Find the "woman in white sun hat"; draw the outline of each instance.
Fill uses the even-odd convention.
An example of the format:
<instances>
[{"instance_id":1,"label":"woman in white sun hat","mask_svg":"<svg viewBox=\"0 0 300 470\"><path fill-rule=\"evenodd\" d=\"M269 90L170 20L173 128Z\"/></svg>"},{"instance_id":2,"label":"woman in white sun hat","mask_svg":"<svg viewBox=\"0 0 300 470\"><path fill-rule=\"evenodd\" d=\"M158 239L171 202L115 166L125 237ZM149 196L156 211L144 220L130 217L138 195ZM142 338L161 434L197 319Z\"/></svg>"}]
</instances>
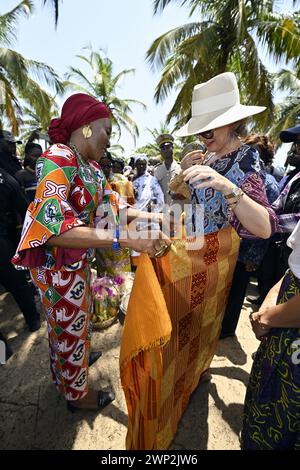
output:
<instances>
[{"instance_id":1,"label":"woman in white sun hat","mask_svg":"<svg viewBox=\"0 0 300 470\"><path fill-rule=\"evenodd\" d=\"M192 101L192 116L188 123L176 133L178 137L197 135L206 146L208 150L206 158L202 160L200 155L187 156L182 163L185 179L191 186L193 190L193 196L199 203L204 205L205 213L205 233L211 233L228 225L228 209L232 214L231 223L241 236L269 238L275 227L276 217L268 205L257 151L247 145L243 145L239 138L239 133L243 130L246 118L264 111L266 107L241 105L236 79L233 73L228 72L219 75L204 83L195 86Z\"/></svg>"},{"instance_id":2,"label":"woman in white sun hat","mask_svg":"<svg viewBox=\"0 0 300 470\"><path fill-rule=\"evenodd\" d=\"M128 400L128 420L127 449L167 449L174 437L179 420L188 403L190 396L201 381L210 377L207 373L217 347L226 304L239 249L240 237L269 237L276 228L277 222L275 214L269 206L265 191L258 153L255 149L241 143L238 135L243 119L265 110L261 107L240 105L238 88L234 74L225 73L193 88L192 117L186 126L178 131L177 136L198 135L209 151L203 164L196 164L202 162L203 154L192 153L182 160L185 180L190 184L192 203L187 211L187 220L191 219L190 227L200 243L194 243L194 238L188 238L185 243L181 240L173 241L177 252L171 251L161 259L157 258L153 262L165 304L151 310L150 291L146 293L148 302L143 307L143 315L133 306L138 305L138 289L132 294L129 315L138 315L139 328L148 334L150 327L143 324L144 318L152 318L151 328L157 327L157 336L151 336L145 347L145 335L136 348L137 358L132 358L132 347L127 350L132 360L125 362L124 346L122 348L123 360L122 364L126 364L126 374L122 372L122 385ZM163 329L162 312L166 306L172 326L171 334L167 324ZM128 338L133 333L128 329ZM168 339L164 345L164 338Z\"/></svg>"}]
</instances>

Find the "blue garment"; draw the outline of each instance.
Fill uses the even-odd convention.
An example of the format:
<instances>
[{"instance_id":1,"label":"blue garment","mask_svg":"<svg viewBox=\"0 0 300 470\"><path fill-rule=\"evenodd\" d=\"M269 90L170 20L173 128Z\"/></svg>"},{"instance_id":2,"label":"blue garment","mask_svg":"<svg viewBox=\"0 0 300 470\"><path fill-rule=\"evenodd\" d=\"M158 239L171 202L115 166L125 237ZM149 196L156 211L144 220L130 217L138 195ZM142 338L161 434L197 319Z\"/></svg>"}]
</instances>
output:
<instances>
[{"instance_id":1,"label":"blue garment","mask_svg":"<svg viewBox=\"0 0 300 470\"><path fill-rule=\"evenodd\" d=\"M263 169L261 165L258 151L248 145L242 145L239 149L224 156L214 162L209 166L239 187L250 197L268 210L273 232L276 222L276 217L269 205L266 194L265 183L265 177L266 173ZM213 233L229 226L230 222L242 238L256 238L246 230L234 215L229 221L227 202L221 192L210 187L198 189L195 189L191 184L192 194L192 208L188 209L186 220L188 227L193 227L196 235ZM201 219L199 216L200 222L195 219L195 207L199 205L204 213L203 223L201 228ZM192 233L187 232L189 236Z\"/></svg>"},{"instance_id":2,"label":"blue garment","mask_svg":"<svg viewBox=\"0 0 300 470\"><path fill-rule=\"evenodd\" d=\"M147 211L150 204L153 204L153 212L162 212L164 205L164 195L162 191L161 187L156 177L152 176L147 172L141 176L136 178L133 182L133 186L135 190L136 203L135 206L140 210Z\"/></svg>"}]
</instances>

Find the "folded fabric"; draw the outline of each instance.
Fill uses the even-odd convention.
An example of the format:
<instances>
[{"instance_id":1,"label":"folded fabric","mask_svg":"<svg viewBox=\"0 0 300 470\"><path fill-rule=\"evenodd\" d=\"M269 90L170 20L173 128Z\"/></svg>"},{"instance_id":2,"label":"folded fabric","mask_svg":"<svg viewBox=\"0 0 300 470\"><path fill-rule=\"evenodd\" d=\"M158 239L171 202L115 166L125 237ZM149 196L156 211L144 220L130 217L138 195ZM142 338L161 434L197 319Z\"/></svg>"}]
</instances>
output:
<instances>
[{"instance_id":1,"label":"folded fabric","mask_svg":"<svg viewBox=\"0 0 300 470\"><path fill-rule=\"evenodd\" d=\"M184 180L184 176L182 171L180 174L174 176L174 178L170 181L169 186L169 190L173 192L174 193L179 194L183 196L188 199L191 199L191 192L190 188L186 182Z\"/></svg>"}]
</instances>

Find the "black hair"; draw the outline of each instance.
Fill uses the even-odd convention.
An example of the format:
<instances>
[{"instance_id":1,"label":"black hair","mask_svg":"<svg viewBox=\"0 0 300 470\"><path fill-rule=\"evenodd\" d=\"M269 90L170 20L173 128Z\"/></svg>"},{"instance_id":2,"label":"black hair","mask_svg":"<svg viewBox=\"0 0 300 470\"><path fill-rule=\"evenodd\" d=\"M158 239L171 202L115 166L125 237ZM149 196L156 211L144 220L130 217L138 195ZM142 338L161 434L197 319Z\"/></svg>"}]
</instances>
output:
<instances>
[{"instance_id":1,"label":"black hair","mask_svg":"<svg viewBox=\"0 0 300 470\"><path fill-rule=\"evenodd\" d=\"M111 161L112 163L113 161L113 159L111 153L108 151L107 150L103 156L102 156L100 160L107 159Z\"/></svg>"},{"instance_id":2,"label":"black hair","mask_svg":"<svg viewBox=\"0 0 300 470\"><path fill-rule=\"evenodd\" d=\"M42 154L43 150L41 145L36 143L28 142L25 146L25 155L23 163L24 168L26 168L29 164L29 156L30 152L34 149L37 149L41 151Z\"/></svg>"},{"instance_id":3,"label":"black hair","mask_svg":"<svg viewBox=\"0 0 300 470\"><path fill-rule=\"evenodd\" d=\"M25 146L25 157L35 148L40 150L42 153L43 149L42 151L42 147L41 145L36 143L28 142Z\"/></svg>"},{"instance_id":4,"label":"black hair","mask_svg":"<svg viewBox=\"0 0 300 470\"><path fill-rule=\"evenodd\" d=\"M114 158L113 161L113 163L117 163L121 166L122 170L124 170L125 164L124 160L119 158Z\"/></svg>"}]
</instances>

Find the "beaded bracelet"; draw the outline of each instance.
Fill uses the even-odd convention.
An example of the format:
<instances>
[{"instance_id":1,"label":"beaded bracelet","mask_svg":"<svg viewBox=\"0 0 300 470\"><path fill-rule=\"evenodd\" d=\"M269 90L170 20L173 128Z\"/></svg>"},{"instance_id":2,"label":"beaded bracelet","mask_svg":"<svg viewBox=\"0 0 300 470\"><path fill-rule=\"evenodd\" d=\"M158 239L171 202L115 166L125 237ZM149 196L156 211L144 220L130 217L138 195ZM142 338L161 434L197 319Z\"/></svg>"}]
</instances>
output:
<instances>
[{"instance_id":1,"label":"beaded bracelet","mask_svg":"<svg viewBox=\"0 0 300 470\"><path fill-rule=\"evenodd\" d=\"M120 245L119 240L120 234L119 225L116 225L116 227L114 233L113 241L112 245L112 249L116 251L120 249Z\"/></svg>"}]
</instances>

